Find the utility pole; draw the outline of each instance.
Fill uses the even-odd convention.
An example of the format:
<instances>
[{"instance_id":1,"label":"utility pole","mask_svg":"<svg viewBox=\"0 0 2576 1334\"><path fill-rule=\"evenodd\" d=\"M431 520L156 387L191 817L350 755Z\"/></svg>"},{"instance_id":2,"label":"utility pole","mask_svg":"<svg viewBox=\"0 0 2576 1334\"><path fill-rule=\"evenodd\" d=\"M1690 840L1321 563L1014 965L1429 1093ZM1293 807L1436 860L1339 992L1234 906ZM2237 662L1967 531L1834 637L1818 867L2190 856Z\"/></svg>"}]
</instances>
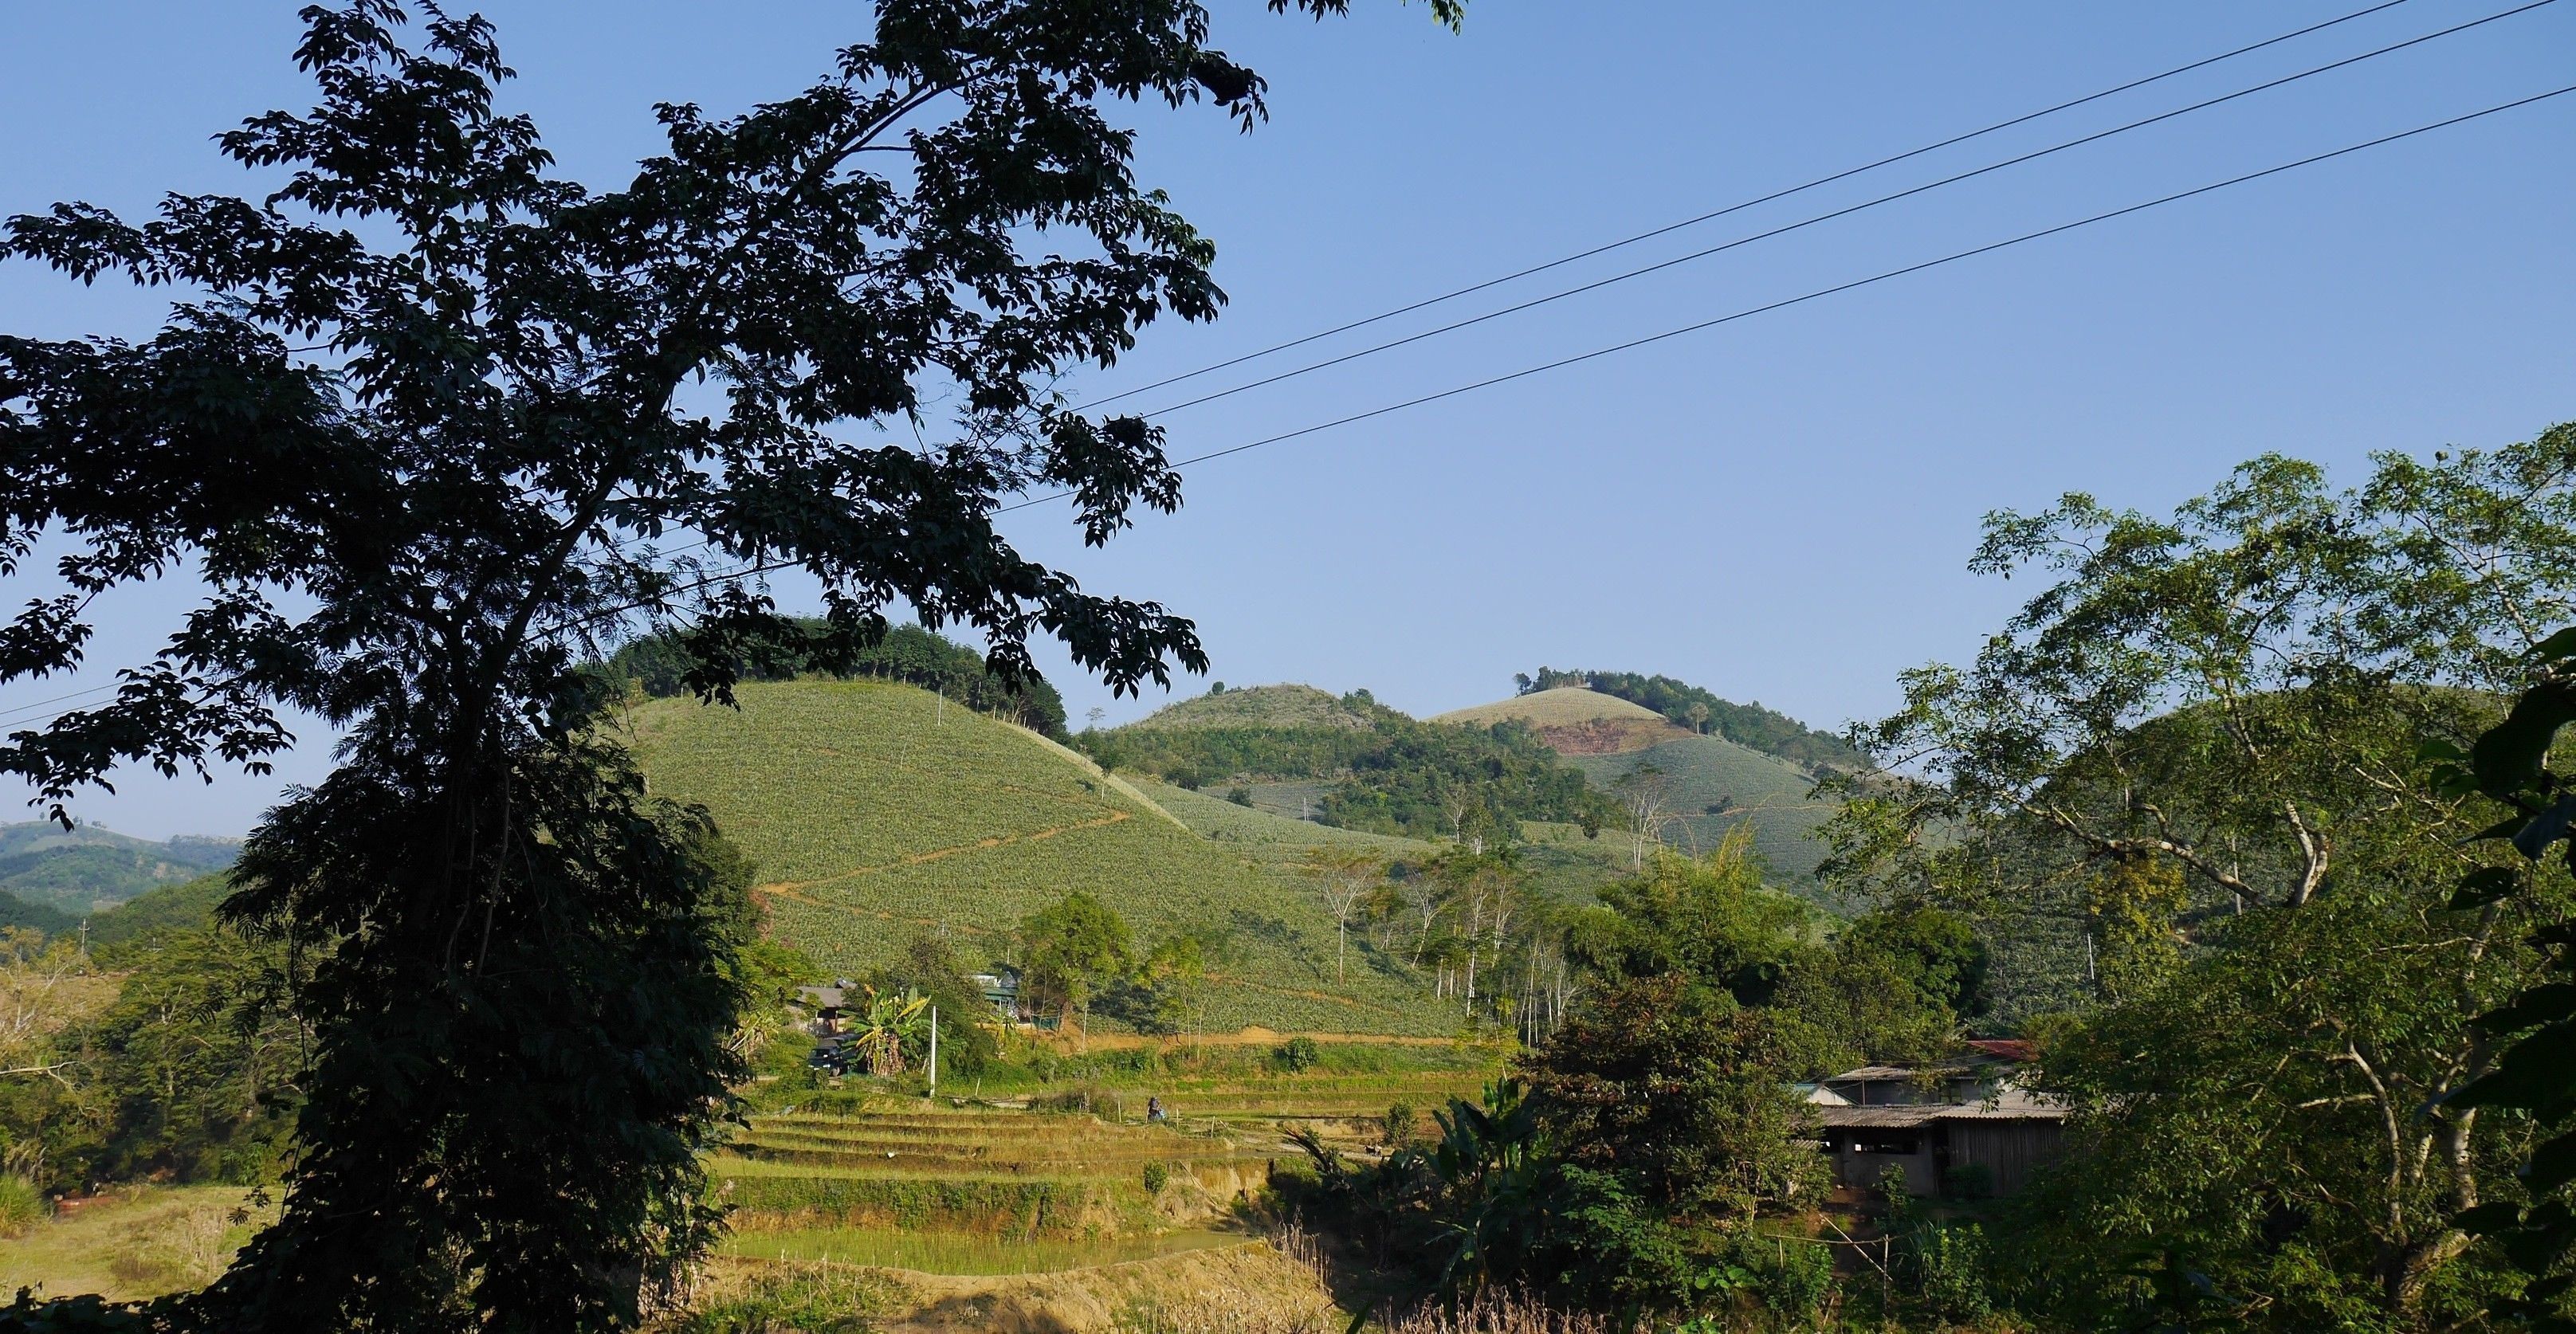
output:
<instances>
[{"instance_id":1,"label":"utility pole","mask_svg":"<svg viewBox=\"0 0 2576 1334\"><path fill-rule=\"evenodd\" d=\"M938 1013L935 1003L931 1008L930 1040L929 1049L929 1096L935 1100L938 1072Z\"/></svg>"}]
</instances>

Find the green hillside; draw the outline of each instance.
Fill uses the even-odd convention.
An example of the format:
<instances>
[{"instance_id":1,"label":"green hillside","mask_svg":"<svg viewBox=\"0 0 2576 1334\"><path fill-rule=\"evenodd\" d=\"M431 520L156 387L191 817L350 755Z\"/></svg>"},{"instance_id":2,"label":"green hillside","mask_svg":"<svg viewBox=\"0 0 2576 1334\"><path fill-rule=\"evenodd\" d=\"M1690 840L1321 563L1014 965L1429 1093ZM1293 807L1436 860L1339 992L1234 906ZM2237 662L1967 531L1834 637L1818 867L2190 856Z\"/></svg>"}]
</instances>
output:
<instances>
[{"instance_id":1,"label":"green hillside","mask_svg":"<svg viewBox=\"0 0 2576 1334\"><path fill-rule=\"evenodd\" d=\"M133 898L159 885L180 883L229 866L240 851L236 840L180 837L165 843L133 838L87 824L68 831L49 821L0 825L0 890L23 902L53 909L77 917Z\"/></svg>"},{"instance_id":2,"label":"green hillside","mask_svg":"<svg viewBox=\"0 0 2576 1334\"><path fill-rule=\"evenodd\" d=\"M1808 836L1831 815L1832 804L1810 797L1813 780L1796 765L1714 736L1685 735L1633 752L1566 756L1597 785L1605 788L1648 764L1659 770L1670 794L1669 806L1682 815L1666 836L1667 842L1685 850L1708 850L1736 825L1751 822L1754 845L1766 861L1773 881L1811 898L1818 889L1812 874L1824 855L1824 847Z\"/></svg>"},{"instance_id":3,"label":"green hillside","mask_svg":"<svg viewBox=\"0 0 2576 1334\"><path fill-rule=\"evenodd\" d=\"M29 902L0 890L0 929L15 928L29 928L50 936L73 929L77 924L77 919L50 906Z\"/></svg>"},{"instance_id":4,"label":"green hillside","mask_svg":"<svg viewBox=\"0 0 2576 1334\"><path fill-rule=\"evenodd\" d=\"M1008 959L1011 928L1026 914L1078 889L1097 895L1127 918L1146 942L1182 930L1222 928L1241 955L1215 990L1211 1024L1316 1031L1439 1033L1454 1027L1394 965L1354 953L1348 986L1332 980L1333 931L1310 887L1277 868L1294 859L1299 845L1275 831L1256 837L1204 837L1139 791L1029 731L950 705L914 687L864 682L806 681L742 686L739 712L679 699L649 700L632 710L632 735L654 793L708 806L725 832L757 863L770 932L842 972L890 961L916 931L947 930L972 964ZM1310 829L1314 844L1350 837L1337 831ZM1210 812L1193 810L1214 831Z\"/></svg>"},{"instance_id":5,"label":"green hillside","mask_svg":"<svg viewBox=\"0 0 2576 1334\"><path fill-rule=\"evenodd\" d=\"M1364 703L1337 697L1309 685L1285 683L1228 690L1221 689L1177 702L1127 726L1142 729L1321 727L1357 731L1369 730L1373 721Z\"/></svg>"}]
</instances>

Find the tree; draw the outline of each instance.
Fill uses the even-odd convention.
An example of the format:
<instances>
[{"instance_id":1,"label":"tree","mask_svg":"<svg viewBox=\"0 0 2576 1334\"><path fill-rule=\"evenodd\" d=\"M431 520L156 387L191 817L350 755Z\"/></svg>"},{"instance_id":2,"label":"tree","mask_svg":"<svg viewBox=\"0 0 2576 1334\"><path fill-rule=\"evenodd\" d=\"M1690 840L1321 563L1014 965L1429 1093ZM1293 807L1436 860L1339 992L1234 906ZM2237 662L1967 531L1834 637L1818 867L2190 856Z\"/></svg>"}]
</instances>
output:
<instances>
[{"instance_id":1,"label":"tree","mask_svg":"<svg viewBox=\"0 0 2576 1334\"><path fill-rule=\"evenodd\" d=\"M1658 857L1645 873L1601 888L1597 894L1612 916L1577 942L1586 963L1609 976L1634 979L1677 973L1725 990L1746 1005L1769 1001L1799 954L1801 938L1813 918L1801 901L1762 886L1759 862L1750 847L1750 830L1738 829L1706 858Z\"/></svg>"},{"instance_id":2,"label":"tree","mask_svg":"<svg viewBox=\"0 0 2576 1334\"><path fill-rule=\"evenodd\" d=\"M740 1004L704 817L653 800L602 727L602 682L580 666L624 625L676 630L688 689L726 701L741 646L795 644L829 668L882 634L889 604L980 629L997 673L1028 672L1027 635L1049 632L1119 691L1205 662L1191 625L1156 605L1097 596L1011 547L992 521L1005 496L1062 489L1088 543L1180 498L1157 427L1066 410L1051 387L1073 362L1112 363L1149 320L1213 316L1212 248L1128 169L1132 137L1101 114L1114 99L1210 100L1247 127L1262 115L1262 81L1208 44L1206 13L1188 0L1105 9L1055 0L890 0L820 83L729 120L662 106L668 149L609 192L558 177L532 122L494 109L505 68L490 24L427 8L414 44L393 0L310 7L297 59L321 88L312 112L259 115L218 142L277 188L260 200L174 195L142 226L81 203L11 220L0 248L83 281L118 276L183 292L159 335L141 343L0 338L0 577L50 544L66 593L36 599L0 635L0 682L68 670L81 660L101 594L183 568L200 577L199 602L153 661L123 671L115 698L10 735L0 769L36 785L56 820L121 762L177 773L266 764L289 741L280 708L307 709L344 735L342 768L273 812L251 839L227 915L318 960L301 1003L318 1032L283 1214L186 1313L218 1327L592 1329L621 1326L713 1236L699 1171L739 1069L724 1043ZM824 586L825 628L800 632L750 577L795 566ZM935 447L870 438L916 424L943 434ZM1061 254L1023 248L1074 233Z\"/></svg>"},{"instance_id":3,"label":"tree","mask_svg":"<svg viewBox=\"0 0 2576 1334\"><path fill-rule=\"evenodd\" d=\"M1546 1044L1520 1063L1520 1071L1539 1116L1569 1163L1626 1179L1642 1209L1705 1222L1748 1219L1760 1210L1813 1196L1820 1162L1796 1138L1806 1126L1806 1109L1788 1082L1766 1015L1680 973L1616 982L1578 1012Z\"/></svg>"},{"instance_id":4,"label":"tree","mask_svg":"<svg viewBox=\"0 0 2576 1334\"><path fill-rule=\"evenodd\" d=\"M2044 1074L2075 1106L2068 1182L2046 1238L2024 1249L2065 1259L2054 1290L2118 1294L2136 1288L2137 1247L2171 1244L2245 1305L2236 1318L2283 1327L2346 1320L2357 1303L2396 1329L2439 1325L2496 1283L2454 1217L2498 1190L2512 1130L2454 1096L2492 1066L2495 1044L2474 1022L2543 961L2525 938L2550 897L2455 909L2448 888L2488 864L2476 836L2493 818L2465 793L2427 789L2427 747L2461 749L2522 683L2541 630L2576 610L2576 427L2556 426L2527 443L2422 460L2381 455L2365 485L2337 493L2312 465L2266 456L2165 520L2114 511L2078 495L2041 514L1991 517L1976 569L2043 573L2043 586L1970 665L1909 672L1905 709L1861 733L1882 763L1909 776L1849 780L1829 872L1858 887L1942 903L1979 915L1998 944L2070 915L2119 956L2094 975L2061 957L2067 995L2098 1006L2052 1040Z\"/></svg>"},{"instance_id":5,"label":"tree","mask_svg":"<svg viewBox=\"0 0 2576 1334\"><path fill-rule=\"evenodd\" d=\"M1034 996L1054 1005L1067 1017L1086 1013L1093 997L1105 986L1134 972L1133 935L1126 922L1097 898L1079 890L1024 918L1019 928L1024 977Z\"/></svg>"},{"instance_id":6,"label":"tree","mask_svg":"<svg viewBox=\"0 0 2576 1334\"><path fill-rule=\"evenodd\" d=\"M1664 832L1679 817L1673 806L1673 786L1659 767L1647 761L1612 782L1611 789L1626 816L1626 825L1632 840L1632 869L1643 869L1648 848L1660 848L1664 841Z\"/></svg>"},{"instance_id":7,"label":"tree","mask_svg":"<svg viewBox=\"0 0 2576 1334\"><path fill-rule=\"evenodd\" d=\"M1386 865L1380 857L1359 849L1325 846L1314 850L1303 867L1315 880L1327 909L1335 918L1337 928L1336 981L1346 980L1345 966L1350 915L1370 893L1385 881Z\"/></svg>"}]
</instances>

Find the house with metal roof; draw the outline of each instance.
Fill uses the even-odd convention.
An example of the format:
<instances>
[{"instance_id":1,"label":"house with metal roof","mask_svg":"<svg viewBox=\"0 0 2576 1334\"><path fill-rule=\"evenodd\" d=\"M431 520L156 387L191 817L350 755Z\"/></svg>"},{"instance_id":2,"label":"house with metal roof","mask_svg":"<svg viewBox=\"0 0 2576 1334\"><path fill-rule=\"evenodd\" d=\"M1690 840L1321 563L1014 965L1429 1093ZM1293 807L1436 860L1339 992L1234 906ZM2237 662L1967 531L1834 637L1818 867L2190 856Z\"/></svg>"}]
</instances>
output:
<instances>
[{"instance_id":1,"label":"house with metal roof","mask_svg":"<svg viewBox=\"0 0 2576 1334\"><path fill-rule=\"evenodd\" d=\"M2023 1189L2035 1169L2057 1155L2063 1130L2065 1108L2021 1086L2014 1069L2030 1057L2027 1044L2002 1040L1969 1044L1960 1060L1930 1069L1868 1065L1822 1081L1807 1096L1817 1113L1839 1185L1874 1189L1891 1169L1901 1172L1909 1195L2005 1196Z\"/></svg>"}]
</instances>

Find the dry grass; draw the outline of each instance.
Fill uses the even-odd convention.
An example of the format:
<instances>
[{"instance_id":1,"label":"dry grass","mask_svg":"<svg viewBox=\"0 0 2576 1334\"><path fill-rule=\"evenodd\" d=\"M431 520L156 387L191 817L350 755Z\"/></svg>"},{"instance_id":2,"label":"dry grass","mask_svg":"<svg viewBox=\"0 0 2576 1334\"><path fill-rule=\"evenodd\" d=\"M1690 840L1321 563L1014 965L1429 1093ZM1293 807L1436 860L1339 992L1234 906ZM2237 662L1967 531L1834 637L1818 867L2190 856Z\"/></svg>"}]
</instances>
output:
<instances>
[{"instance_id":1,"label":"dry grass","mask_svg":"<svg viewBox=\"0 0 2576 1334\"><path fill-rule=\"evenodd\" d=\"M201 1286L213 1279L272 1210L264 1210L244 1224L235 1222L235 1214L245 1206L246 1191L229 1187L134 1187L82 1206L70 1215L46 1220L14 1240L0 1242L0 1293L30 1286L46 1297L96 1293L115 1300L137 1299Z\"/></svg>"},{"instance_id":2,"label":"dry grass","mask_svg":"<svg viewBox=\"0 0 2576 1334\"><path fill-rule=\"evenodd\" d=\"M1658 725L1679 734L1685 732L1654 710L1608 694L1579 687L1567 687L1540 691L1506 700L1436 715L1427 721L1442 723L1487 725L1507 720L1520 720L1539 728L1572 726L1590 722L1611 721Z\"/></svg>"}]
</instances>

